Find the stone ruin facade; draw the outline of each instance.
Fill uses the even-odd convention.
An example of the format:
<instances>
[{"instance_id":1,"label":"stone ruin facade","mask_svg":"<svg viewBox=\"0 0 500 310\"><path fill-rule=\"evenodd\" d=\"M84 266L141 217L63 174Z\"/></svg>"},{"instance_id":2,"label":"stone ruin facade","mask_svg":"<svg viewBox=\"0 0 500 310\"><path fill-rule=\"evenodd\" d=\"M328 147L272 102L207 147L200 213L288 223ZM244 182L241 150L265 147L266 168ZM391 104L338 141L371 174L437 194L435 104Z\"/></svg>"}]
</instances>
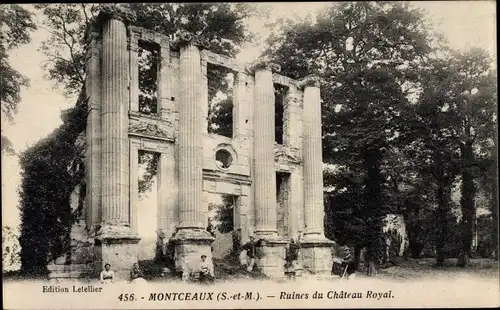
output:
<instances>
[{"instance_id":1,"label":"stone ruin facade","mask_svg":"<svg viewBox=\"0 0 500 310\"><path fill-rule=\"evenodd\" d=\"M230 194L236 196L234 210L234 227L240 234L242 244L251 236L265 241L256 249L261 254L256 266L265 274L273 278L284 277L285 244L300 234L300 257L304 272L315 274L331 272L333 242L325 238L323 224L323 178L320 89L318 79L312 77L296 81L277 73L279 68L266 61L257 61L250 65L237 63L234 59L210 52L205 41L186 32L174 41L158 33L129 25L133 15L115 7L105 7L99 16L99 27L89 34L90 46L88 51L86 88L89 108L86 133L87 165L86 208L78 229L85 227L87 244L72 258L75 266L83 251L91 261L96 274L109 262L119 278L127 278L132 264L137 262L137 249L140 238L137 231L138 185L138 150L144 150L159 153L158 174L157 224L160 235L165 236L164 242L173 242L175 246L176 271L188 271L196 266L202 253L211 258L212 235L206 230L208 209L206 193ZM208 101L207 64L228 68L234 73L233 102L233 137L229 138L207 132ZM157 94L157 114L144 114L139 111L138 48L140 41L156 45L159 51ZM277 144L274 137L275 115L274 84L285 86L283 144ZM225 164L215 161L219 156L230 159ZM281 181L277 195L277 173Z\"/></svg>"}]
</instances>

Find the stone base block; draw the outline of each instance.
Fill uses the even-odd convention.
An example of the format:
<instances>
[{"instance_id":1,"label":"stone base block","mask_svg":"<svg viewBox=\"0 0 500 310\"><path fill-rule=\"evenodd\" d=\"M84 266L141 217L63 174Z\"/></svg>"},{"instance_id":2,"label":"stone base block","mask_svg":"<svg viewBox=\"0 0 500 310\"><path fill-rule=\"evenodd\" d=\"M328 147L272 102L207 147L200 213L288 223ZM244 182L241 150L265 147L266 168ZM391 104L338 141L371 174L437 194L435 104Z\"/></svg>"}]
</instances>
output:
<instances>
[{"instance_id":1,"label":"stone base block","mask_svg":"<svg viewBox=\"0 0 500 310\"><path fill-rule=\"evenodd\" d=\"M138 244L141 238L127 230L119 229L115 230L108 228L96 237L94 249L95 258L94 265L95 272L94 276L98 276L100 272L104 269L105 264L109 263L112 269L115 273L116 280L130 280L130 272L134 263L137 263ZM117 233L119 230L122 234Z\"/></svg>"},{"instance_id":2,"label":"stone base block","mask_svg":"<svg viewBox=\"0 0 500 310\"><path fill-rule=\"evenodd\" d=\"M283 279L285 276L285 246L288 242L284 240L276 238L270 238L266 239L262 239L262 242L256 248L257 264L257 268L266 276L273 279Z\"/></svg>"},{"instance_id":3,"label":"stone base block","mask_svg":"<svg viewBox=\"0 0 500 310\"><path fill-rule=\"evenodd\" d=\"M177 273L181 273L185 276L196 271L201 261L201 255L206 255L208 261L212 261L212 256L211 245L214 239L208 232L202 229L180 229L175 236L175 237L170 240L175 246L175 268Z\"/></svg>"},{"instance_id":4,"label":"stone base block","mask_svg":"<svg viewBox=\"0 0 500 310\"><path fill-rule=\"evenodd\" d=\"M326 239L309 240L301 242L301 257L304 271L315 275L319 275L323 276L331 274L332 264L333 264L332 249L335 244L334 242L325 238Z\"/></svg>"}]
</instances>

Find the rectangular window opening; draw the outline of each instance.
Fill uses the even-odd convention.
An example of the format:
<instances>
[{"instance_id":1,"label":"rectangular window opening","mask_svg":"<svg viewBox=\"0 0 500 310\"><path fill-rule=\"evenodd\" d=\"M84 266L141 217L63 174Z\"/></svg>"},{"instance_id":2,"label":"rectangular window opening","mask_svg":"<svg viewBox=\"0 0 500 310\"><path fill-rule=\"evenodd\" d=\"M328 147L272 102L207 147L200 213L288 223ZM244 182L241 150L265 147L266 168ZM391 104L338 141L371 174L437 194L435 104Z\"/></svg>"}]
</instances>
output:
<instances>
[{"instance_id":1,"label":"rectangular window opening","mask_svg":"<svg viewBox=\"0 0 500 310\"><path fill-rule=\"evenodd\" d=\"M275 106L275 142L280 145L283 145L284 137L284 102L288 87L277 84L274 84Z\"/></svg>"},{"instance_id":2,"label":"rectangular window opening","mask_svg":"<svg viewBox=\"0 0 500 310\"><path fill-rule=\"evenodd\" d=\"M215 65L208 63L207 68L208 98L208 133L218 134L229 138L233 138L233 97L234 75L231 69Z\"/></svg>"},{"instance_id":3,"label":"rectangular window opening","mask_svg":"<svg viewBox=\"0 0 500 310\"><path fill-rule=\"evenodd\" d=\"M138 44L138 70L139 78L138 76L139 86L139 112L146 114L158 114L158 98L157 96L160 48L159 45L151 42L139 41Z\"/></svg>"}]
</instances>

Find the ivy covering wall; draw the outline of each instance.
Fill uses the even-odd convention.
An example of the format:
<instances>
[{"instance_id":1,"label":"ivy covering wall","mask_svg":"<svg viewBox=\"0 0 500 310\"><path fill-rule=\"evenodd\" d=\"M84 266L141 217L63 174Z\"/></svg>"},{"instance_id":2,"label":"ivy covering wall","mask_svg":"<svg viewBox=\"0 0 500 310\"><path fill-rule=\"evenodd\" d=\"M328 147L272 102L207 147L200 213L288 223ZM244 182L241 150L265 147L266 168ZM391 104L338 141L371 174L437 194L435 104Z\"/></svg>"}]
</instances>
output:
<instances>
[{"instance_id":1,"label":"ivy covering wall","mask_svg":"<svg viewBox=\"0 0 500 310\"><path fill-rule=\"evenodd\" d=\"M87 101L85 97L85 89L82 89L76 105L62 113L63 124L53 131L49 136L27 149L20 157L20 163L22 171L22 180L20 188L21 230L20 240L21 250L21 271L27 275L38 275L47 273L47 264L66 253L70 252L70 237L71 227L82 210L82 199L79 200L80 207L73 213L70 203L71 195L77 185L81 185L81 193L85 193L84 163L85 153L85 133L87 114Z\"/></svg>"}]
</instances>

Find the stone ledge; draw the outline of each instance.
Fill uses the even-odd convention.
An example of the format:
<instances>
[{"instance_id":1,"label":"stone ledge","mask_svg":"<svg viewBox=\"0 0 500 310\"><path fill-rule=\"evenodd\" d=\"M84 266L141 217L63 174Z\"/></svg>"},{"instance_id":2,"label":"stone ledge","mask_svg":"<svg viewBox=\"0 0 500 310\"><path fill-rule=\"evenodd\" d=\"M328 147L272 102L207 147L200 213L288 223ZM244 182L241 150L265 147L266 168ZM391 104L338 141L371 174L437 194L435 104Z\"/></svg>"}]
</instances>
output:
<instances>
[{"instance_id":1,"label":"stone ledge","mask_svg":"<svg viewBox=\"0 0 500 310\"><path fill-rule=\"evenodd\" d=\"M119 244L126 243L137 244L141 239L137 234L132 232L128 226L121 226L103 225L97 234L96 239L102 243L109 244Z\"/></svg>"},{"instance_id":2,"label":"stone ledge","mask_svg":"<svg viewBox=\"0 0 500 310\"><path fill-rule=\"evenodd\" d=\"M210 233L204 230L200 229L191 229L187 228L185 229L181 229L176 233L174 237L169 240L175 245L184 244L211 244L215 239Z\"/></svg>"},{"instance_id":3,"label":"stone ledge","mask_svg":"<svg viewBox=\"0 0 500 310\"><path fill-rule=\"evenodd\" d=\"M311 237L309 240L307 236L306 236L300 241L300 245L302 248L317 247L332 247L336 245L335 241L328 239L325 237L319 236Z\"/></svg>"}]
</instances>

